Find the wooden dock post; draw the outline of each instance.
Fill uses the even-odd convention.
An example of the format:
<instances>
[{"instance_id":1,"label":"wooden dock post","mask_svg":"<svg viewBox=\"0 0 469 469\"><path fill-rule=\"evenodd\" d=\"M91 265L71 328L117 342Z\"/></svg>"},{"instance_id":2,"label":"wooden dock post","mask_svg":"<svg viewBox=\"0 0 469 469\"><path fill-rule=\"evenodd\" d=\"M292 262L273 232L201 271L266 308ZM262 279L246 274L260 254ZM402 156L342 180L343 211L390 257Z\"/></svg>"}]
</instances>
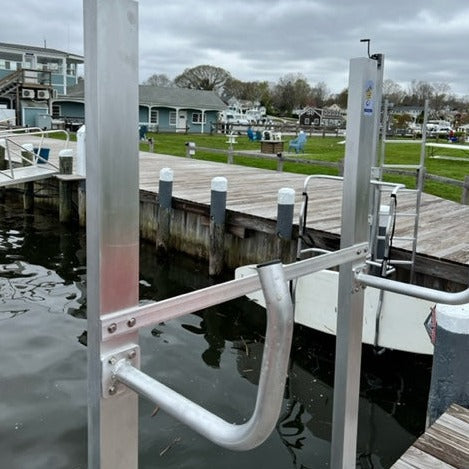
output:
<instances>
[{"instance_id":1,"label":"wooden dock post","mask_svg":"<svg viewBox=\"0 0 469 469\"><path fill-rule=\"evenodd\" d=\"M284 263L291 262L291 245L294 209L295 197L295 190L291 188L281 188L278 192L277 219L277 225L276 229L277 237L277 248L278 256Z\"/></svg>"},{"instance_id":2,"label":"wooden dock post","mask_svg":"<svg viewBox=\"0 0 469 469\"><path fill-rule=\"evenodd\" d=\"M226 199L227 197L227 179L224 177L216 177L212 179L211 186L210 224L209 260L209 275L218 275L222 272L224 264L224 248L225 226Z\"/></svg>"},{"instance_id":3,"label":"wooden dock post","mask_svg":"<svg viewBox=\"0 0 469 469\"><path fill-rule=\"evenodd\" d=\"M77 194L78 204L78 218L79 226L83 227L86 226L86 178L78 182Z\"/></svg>"},{"instance_id":4,"label":"wooden dock post","mask_svg":"<svg viewBox=\"0 0 469 469\"><path fill-rule=\"evenodd\" d=\"M59 179L59 221L62 223L67 223L71 221L72 217L72 182L67 180ZM59 157L59 164L60 174L71 175L73 170L73 150L68 149L60 150Z\"/></svg>"},{"instance_id":5,"label":"wooden dock post","mask_svg":"<svg viewBox=\"0 0 469 469\"><path fill-rule=\"evenodd\" d=\"M463 186L463 190L461 203L464 205L469 205L469 175L466 175L464 181Z\"/></svg>"},{"instance_id":6,"label":"wooden dock post","mask_svg":"<svg viewBox=\"0 0 469 469\"><path fill-rule=\"evenodd\" d=\"M169 168L163 168L160 170L159 189L158 196L157 217L156 246L158 251L162 250L167 251L170 235L170 226L172 210L172 198L173 176L173 171Z\"/></svg>"},{"instance_id":7,"label":"wooden dock post","mask_svg":"<svg viewBox=\"0 0 469 469\"><path fill-rule=\"evenodd\" d=\"M453 403L469 407L469 368L466 363L469 355L469 304L461 305L447 305L439 304L435 306L436 328L436 336L427 412L427 426L432 425L445 411Z\"/></svg>"},{"instance_id":8,"label":"wooden dock post","mask_svg":"<svg viewBox=\"0 0 469 469\"><path fill-rule=\"evenodd\" d=\"M0 171L4 170L7 168L7 164L5 158L5 147L6 143L5 139L0 139ZM0 187L0 201L4 201L5 197L6 191L4 187Z\"/></svg>"}]
</instances>

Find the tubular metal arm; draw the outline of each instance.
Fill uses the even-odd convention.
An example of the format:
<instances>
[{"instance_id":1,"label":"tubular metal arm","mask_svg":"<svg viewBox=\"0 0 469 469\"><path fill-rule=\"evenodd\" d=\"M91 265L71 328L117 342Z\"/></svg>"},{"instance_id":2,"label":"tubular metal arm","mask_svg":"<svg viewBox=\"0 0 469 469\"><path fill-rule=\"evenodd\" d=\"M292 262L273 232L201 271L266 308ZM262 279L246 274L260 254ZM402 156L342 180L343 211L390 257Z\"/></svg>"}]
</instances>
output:
<instances>
[{"instance_id":1,"label":"tubular metal arm","mask_svg":"<svg viewBox=\"0 0 469 469\"><path fill-rule=\"evenodd\" d=\"M266 301L267 319L267 328L257 397L254 411L249 421L241 425L229 423L155 380L131 365L127 360L123 359L117 362L113 371L113 377L133 390L149 399L169 414L184 423L216 444L232 450L249 450L263 443L275 427L281 409L293 330L293 309L291 299L282 266L279 262L258 266L259 277Z\"/></svg>"},{"instance_id":2,"label":"tubular metal arm","mask_svg":"<svg viewBox=\"0 0 469 469\"><path fill-rule=\"evenodd\" d=\"M360 272L356 272L356 280L364 285L384 290L402 294L440 303L451 305L456 305L469 303L469 288L459 292L450 293L410 284L406 284L396 281L373 276Z\"/></svg>"}]
</instances>

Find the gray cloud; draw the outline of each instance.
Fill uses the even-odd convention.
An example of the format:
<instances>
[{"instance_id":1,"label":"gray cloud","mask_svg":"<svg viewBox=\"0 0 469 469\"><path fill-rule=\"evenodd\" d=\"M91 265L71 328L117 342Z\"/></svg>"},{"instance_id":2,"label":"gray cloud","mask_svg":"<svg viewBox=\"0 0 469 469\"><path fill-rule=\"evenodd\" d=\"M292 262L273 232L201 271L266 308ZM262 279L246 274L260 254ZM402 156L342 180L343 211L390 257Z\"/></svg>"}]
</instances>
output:
<instances>
[{"instance_id":1,"label":"gray cloud","mask_svg":"<svg viewBox=\"0 0 469 469\"><path fill-rule=\"evenodd\" d=\"M469 5L459 0L395 1L371 0L217 0L207 3L191 0L174 0L167 2L139 0L140 25L140 76L142 80L154 73L165 73L172 79L186 68L201 64L208 64L223 67L238 79L277 81L280 77L289 73L303 73L311 84L324 80L332 91L338 92L347 86L348 63L350 58L366 55L366 46L358 41L365 37L371 39L371 51L385 53L385 76L405 86L413 80L448 83L455 94L469 95L469 65L467 45L469 41ZM46 46L83 54L82 2L77 0L62 2L56 0L24 1L9 4L6 14L8 21L2 28L2 41L42 46L47 41Z\"/></svg>"}]
</instances>

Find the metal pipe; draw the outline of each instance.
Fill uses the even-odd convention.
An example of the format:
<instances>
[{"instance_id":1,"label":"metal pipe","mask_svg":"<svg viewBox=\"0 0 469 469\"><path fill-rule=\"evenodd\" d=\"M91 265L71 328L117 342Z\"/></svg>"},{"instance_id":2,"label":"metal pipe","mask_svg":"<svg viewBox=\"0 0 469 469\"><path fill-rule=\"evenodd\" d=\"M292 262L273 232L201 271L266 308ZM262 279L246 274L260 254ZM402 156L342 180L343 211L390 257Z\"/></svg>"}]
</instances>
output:
<instances>
[{"instance_id":1,"label":"metal pipe","mask_svg":"<svg viewBox=\"0 0 469 469\"><path fill-rule=\"evenodd\" d=\"M275 427L281 408L283 397L293 330L293 308L287 282L280 261L258 267L259 277L266 300L267 328L257 397L254 411L250 419L245 423L240 425L229 423L150 377L133 366L124 359L117 363L114 372L114 377L138 393L146 397L172 416L215 443L231 450L248 450L258 446L266 440Z\"/></svg>"},{"instance_id":2,"label":"metal pipe","mask_svg":"<svg viewBox=\"0 0 469 469\"><path fill-rule=\"evenodd\" d=\"M360 272L355 273L356 281L358 281L364 285L405 295L445 304L454 305L469 303L469 288L459 292L450 293L436 290L411 284L407 284L389 279L381 278Z\"/></svg>"},{"instance_id":3,"label":"metal pipe","mask_svg":"<svg viewBox=\"0 0 469 469\"><path fill-rule=\"evenodd\" d=\"M147 326L198 311L242 296L255 291L261 287L258 275L254 274L242 278L222 283L164 300L133 308L122 309L118 311L104 315L100 318L102 339L104 341L109 340L119 335L129 333L128 323L131 318L132 330ZM336 251L293 263L284 266L284 274L287 280L292 280L298 277L302 276L349 262L363 262L368 252L368 243L358 243L358 244Z\"/></svg>"}]
</instances>

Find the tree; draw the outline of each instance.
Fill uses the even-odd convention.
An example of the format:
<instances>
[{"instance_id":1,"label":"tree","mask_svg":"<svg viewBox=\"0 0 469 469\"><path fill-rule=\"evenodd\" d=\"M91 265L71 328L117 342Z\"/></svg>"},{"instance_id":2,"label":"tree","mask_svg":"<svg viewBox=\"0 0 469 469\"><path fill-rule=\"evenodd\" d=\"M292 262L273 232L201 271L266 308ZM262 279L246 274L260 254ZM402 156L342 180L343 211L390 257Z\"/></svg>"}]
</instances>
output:
<instances>
[{"instance_id":1,"label":"tree","mask_svg":"<svg viewBox=\"0 0 469 469\"><path fill-rule=\"evenodd\" d=\"M330 92L325 82L319 82L311 88L310 97L311 95L311 104L317 107L322 108L326 103L330 96Z\"/></svg>"},{"instance_id":2,"label":"tree","mask_svg":"<svg viewBox=\"0 0 469 469\"><path fill-rule=\"evenodd\" d=\"M200 65L193 68L185 69L183 73L177 76L174 80L177 87L204 90L212 90L220 94L222 93L225 83L231 76L229 72L221 68L208 65Z\"/></svg>"},{"instance_id":3,"label":"tree","mask_svg":"<svg viewBox=\"0 0 469 469\"><path fill-rule=\"evenodd\" d=\"M165 87L173 87L174 85L173 81L168 78L167 75L163 74L153 74L142 83L144 85L158 86Z\"/></svg>"},{"instance_id":4,"label":"tree","mask_svg":"<svg viewBox=\"0 0 469 469\"><path fill-rule=\"evenodd\" d=\"M288 115L292 113L293 109L305 107L311 100L311 88L304 76L300 74L289 74L280 78L279 82L275 86L273 92L273 103L280 113L282 115Z\"/></svg>"},{"instance_id":5,"label":"tree","mask_svg":"<svg viewBox=\"0 0 469 469\"><path fill-rule=\"evenodd\" d=\"M390 79L385 79L383 82L383 98L396 105L401 104L404 98L405 93L401 86L397 83Z\"/></svg>"}]
</instances>

